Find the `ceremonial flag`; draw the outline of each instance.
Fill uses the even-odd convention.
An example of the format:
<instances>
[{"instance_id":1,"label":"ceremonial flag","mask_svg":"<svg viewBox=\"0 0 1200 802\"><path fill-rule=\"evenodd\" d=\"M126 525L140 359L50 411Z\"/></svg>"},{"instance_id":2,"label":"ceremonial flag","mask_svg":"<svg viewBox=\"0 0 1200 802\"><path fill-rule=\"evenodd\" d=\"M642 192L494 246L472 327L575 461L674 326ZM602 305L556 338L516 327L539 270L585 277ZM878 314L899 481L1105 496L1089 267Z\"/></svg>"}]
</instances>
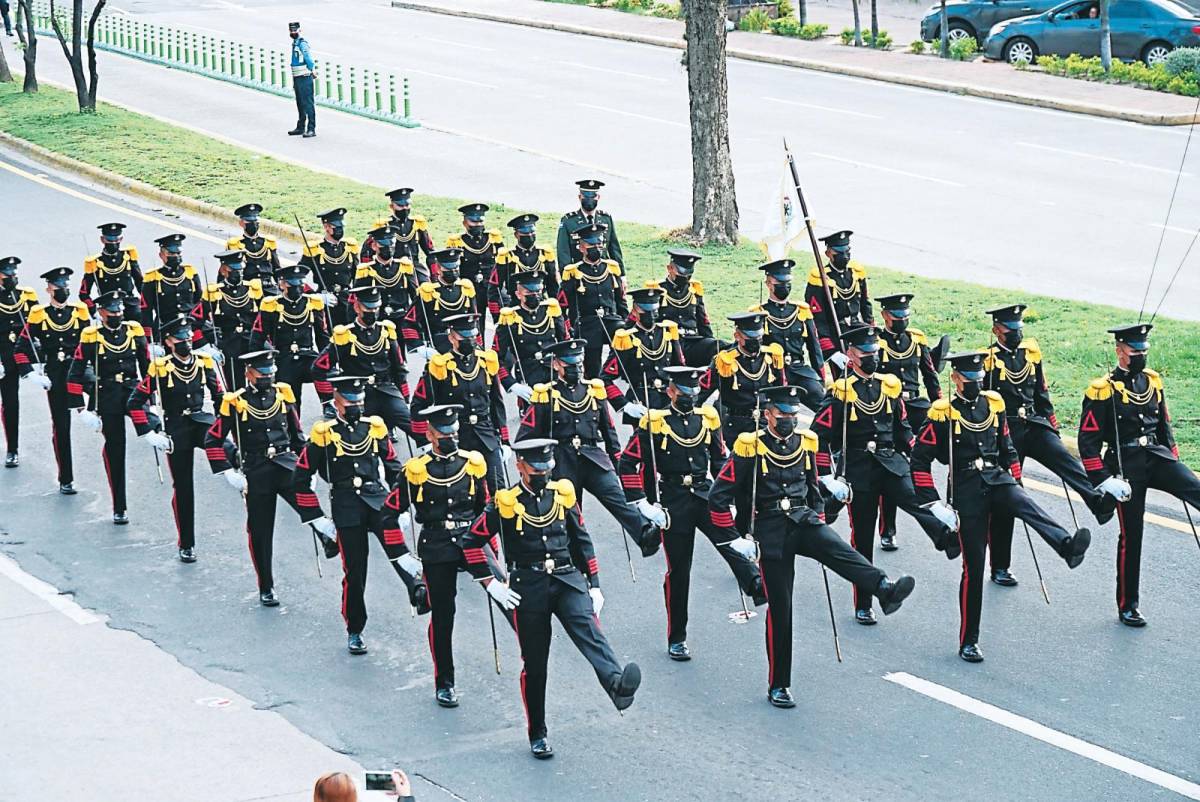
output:
<instances>
[{"instance_id":1,"label":"ceremonial flag","mask_svg":"<svg viewBox=\"0 0 1200 802\"><path fill-rule=\"evenodd\" d=\"M805 234L805 227L795 183L792 177L785 152L781 160L778 181L767 202L762 237L762 243L770 261L785 258L788 252Z\"/></svg>"}]
</instances>

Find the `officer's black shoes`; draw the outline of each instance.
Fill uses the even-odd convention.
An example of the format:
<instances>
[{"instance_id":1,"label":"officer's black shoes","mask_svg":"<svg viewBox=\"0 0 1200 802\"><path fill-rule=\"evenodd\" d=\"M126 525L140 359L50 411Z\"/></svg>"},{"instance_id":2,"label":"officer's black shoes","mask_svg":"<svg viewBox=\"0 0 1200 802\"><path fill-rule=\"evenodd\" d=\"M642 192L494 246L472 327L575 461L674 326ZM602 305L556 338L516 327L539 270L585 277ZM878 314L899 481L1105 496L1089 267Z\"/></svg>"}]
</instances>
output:
<instances>
[{"instance_id":1,"label":"officer's black shoes","mask_svg":"<svg viewBox=\"0 0 1200 802\"><path fill-rule=\"evenodd\" d=\"M660 529L652 526L643 530L640 540L638 544L643 557L650 557L657 553L662 543L662 533Z\"/></svg>"},{"instance_id":2,"label":"officer's black shoes","mask_svg":"<svg viewBox=\"0 0 1200 802\"><path fill-rule=\"evenodd\" d=\"M554 754L553 748L550 746L545 738L538 738L530 742L530 749L531 753L536 759L543 760L552 758Z\"/></svg>"},{"instance_id":3,"label":"officer's black shoes","mask_svg":"<svg viewBox=\"0 0 1200 802\"><path fill-rule=\"evenodd\" d=\"M122 511L123 512L114 512L112 518L113 524L119 526L128 525L129 521L127 513Z\"/></svg>"},{"instance_id":4,"label":"officer's black shoes","mask_svg":"<svg viewBox=\"0 0 1200 802\"><path fill-rule=\"evenodd\" d=\"M324 534L317 533L327 559L331 559L337 557L340 552L337 540Z\"/></svg>"},{"instance_id":5,"label":"officer's black shoes","mask_svg":"<svg viewBox=\"0 0 1200 802\"><path fill-rule=\"evenodd\" d=\"M609 694L617 710L625 710L633 703L635 694L641 682L641 675L639 666L634 661L626 664L618 679Z\"/></svg>"},{"instance_id":6,"label":"officer's black shoes","mask_svg":"<svg viewBox=\"0 0 1200 802\"><path fill-rule=\"evenodd\" d=\"M961 554L961 545L958 533L949 529L944 529L942 539L938 545L938 549L944 551L948 559L952 560L958 558Z\"/></svg>"},{"instance_id":7,"label":"officer's black shoes","mask_svg":"<svg viewBox=\"0 0 1200 802\"><path fill-rule=\"evenodd\" d=\"M303 135L303 138L312 138L316 136L315 130L306 131Z\"/></svg>"},{"instance_id":8,"label":"officer's black shoes","mask_svg":"<svg viewBox=\"0 0 1200 802\"><path fill-rule=\"evenodd\" d=\"M781 688L770 688L768 692L768 702L775 707L787 709L793 708L797 705L789 688L783 687Z\"/></svg>"},{"instance_id":9,"label":"officer's black shoes","mask_svg":"<svg viewBox=\"0 0 1200 802\"><path fill-rule=\"evenodd\" d=\"M195 563L197 559L193 548L183 548L179 550L178 555L181 562L186 563Z\"/></svg>"},{"instance_id":10,"label":"officer's black shoes","mask_svg":"<svg viewBox=\"0 0 1200 802\"><path fill-rule=\"evenodd\" d=\"M1121 623L1127 626L1137 628L1146 626L1147 622L1137 609L1129 609L1119 611L1119 619Z\"/></svg>"},{"instance_id":11,"label":"officer's black shoes","mask_svg":"<svg viewBox=\"0 0 1200 802\"><path fill-rule=\"evenodd\" d=\"M898 550L898 546L896 542L896 534L894 530L885 530L880 536L880 544L881 550L890 552Z\"/></svg>"},{"instance_id":12,"label":"officer's black shoes","mask_svg":"<svg viewBox=\"0 0 1200 802\"><path fill-rule=\"evenodd\" d=\"M455 708L459 706L459 701L456 692L453 687L436 688L435 698L438 705L444 708Z\"/></svg>"},{"instance_id":13,"label":"officer's black shoes","mask_svg":"<svg viewBox=\"0 0 1200 802\"><path fill-rule=\"evenodd\" d=\"M273 588L265 592L260 592L259 596L261 605L267 607L274 607L279 606L279 601L274 593Z\"/></svg>"},{"instance_id":14,"label":"officer's black shoes","mask_svg":"<svg viewBox=\"0 0 1200 802\"><path fill-rule=\"evenodd\" d=\"M983 654L977 644L971 643L963 645L959 651L959 655L962 660L971 663L978 663L983 662L984 658Z\"/></svg>"},{"instance_id":15,"label":"officer's black shoes","mask_svg":"<svg viewBox=\"0 0 1200 802\"><path fill-rule=\"evenodd\" d=\"M295 136L302 135L304 132L303 128L299 126L287 132L289 136Z\"/></svg>"},{"instance_id":16,"label":"officer's black shoes","mask_svg":"<svg viewBox=\"0 0 1200 802\"><path fill-rule=\"evenodd\" d=\"M347 648L349 653L353 655L359 655L366 654L368 650L360 633L352 633L348 635Z\"/></svg>"},{"instance_id":17,"label":"officer's black shoes","mask_svg":"<svg viewBox=\"0 0 1200 802\"><path fill-rule=\"evenodd\" d=\"M18 467L20 462L18 454L15 452L7 452L5 460L5 468L14 468Z\"/></svg>"},{"instance_id":18,"label":"officer's black shoes","mask_svg":"<svg viewBox=\"0 0 1200 802\"><path fill-rule=\"evenodd\" d=\"M72 482L68 482L59 484L59 492L63 495L73 495L77 494L77 490L74 487Z\"/></svg>"},{"instance_id":19,"label":"officer's black shoes","mask_svg":"<svg viewBox=\"0 0 1200 802\"><path fill-rule=\"evenodd\" d=\"M1007 569L992 569L990 578L992 582L998 585L1006 587L1016 587L1019 583L1015 576Z\"/></svg>"},{"instance_id":20,"label":"officer's black shoes","mask_svg":"<svg viewBox=\"0 0 1200 802\"><path fill-rule=\"evenodd\" d=\"M1085 554L1091 542L1091 534L1088 528L1080 528L1070 539L1063 544L1061 554L1070 569L1074 569L1083 562Z\"/></svg>"},{"instance_id":21,"label":"officer's black shoes","mask_svg":"<svg viewBox=\"0 0 1200 802\"><path fill-rule=\"evenodd\" d=\"M668 644L668 655L671 660L683 662L692 660L690 650L686 642L682 642Z\"/></svg>"},{"instance_id":22,"label":"officer's black shoes","mask_svg":"<svg viewBox=\"0 0 1200 802\"><path fill-rule=\"evenodd\" d=\"M1089 508L1099 524L1104 525L1113 518L1117 504L1116 498L1107 493L1103 493L1095 502L1088 504Z\"/></svg>"},{"instance_id":23,"label":"officer's black shoes","mask_svg":"<svg viewBox=\"0 0 1200 802\"><path fill-rule=\"evenodd\" d=\"M431 612L431 606L429 602L427 586L422 582L413 586L409 593L410 604L416 611L418 615L424 615Z\"/></svg>"},{"instance_id":24,"label":"officer's black shoes","mask_svg":"<svg viewBox=\"0 0 1200 802\"><path fill-rule=\"evenodd\" d=\"M855 611L855 619L858 624L867 626L876 624L877 620L872 609L859 609Z\"/></svg>"},{"instance_id":25,"label":"officer's black shoes","mask_svg":"<svg viewBox=\"0 0 1200 802\"><path fill-rule=\"evenodd\" d=\"M881 604L881 608L884 615L890 615L900 609L903 602L913 591L915 587L915 579L908 575L901 575L897 580L893 582L885 578L881 580L875 594Z\"/></svg>"}]
</instances>

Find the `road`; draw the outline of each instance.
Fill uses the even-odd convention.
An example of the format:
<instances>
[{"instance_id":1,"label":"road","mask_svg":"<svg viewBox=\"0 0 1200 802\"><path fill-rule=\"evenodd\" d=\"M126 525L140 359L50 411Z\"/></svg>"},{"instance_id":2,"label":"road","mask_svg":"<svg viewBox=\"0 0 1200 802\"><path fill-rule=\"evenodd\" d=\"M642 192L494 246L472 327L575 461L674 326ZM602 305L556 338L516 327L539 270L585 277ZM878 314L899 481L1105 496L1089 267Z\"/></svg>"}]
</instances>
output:
<instances>
[{"instance_id":1,"label":"road","mask_svg":"<svg viewBox=\"0 0 1200 802\"><path fill-rule=\"evenodd\" d=\"M1200 685L1194 666L1196 546L1177 527L1150 525L1145 539L1143 600L1150 627L1134 632L1117 624L1113 599L1115 522L1098 531L1087 560L1073 573L1039 543L1053 605L1041 601L1028 554L1018 542L1014 568L1020 589L985 588L982 666L966 665L956 657L958 566L933 551L908 519L901 520L900 551L878 557L886 571L917 576L917 590L901 611L870 629L854 625L850 589L835 579L832 594L846 662L835 663L819 570L804 560L797 571L795 688L799 708L783 712L767 705L761 616L742 626L727 619L738 606L735 585L713 550L700 543L693 578L691 664L666 659L659 556L637 563L638 582L632 583L612 520L587 499L584 515L597 539L605 593L604 625L621 660L638 660L646 677L634 707L618 717L569 641L556 634L551 656L549 726L558 757L547 765L528 757L518 688L519 656L511 634L500 632L503 676L495 676L482 594L463 580L455 644L462 706L452 712L436 708L423 619L411 618L400 587L376 548L368 595L367 657L346 655L335 560L316 578L310 536L286 510L279 513L275 571L281 608L260 608L247 555L241 506L225 484L198 467L199 563L178 563L167 488L158 486L149 449L130 438L131 526L112 527L95 434L76 432L77 497L61 497L55 490L46 411L37 391L23 389L22 467L5 473L0 503L0 550L28 571L152 642L207 679L280 714L308 735L368 767L398 764L422 778L419 797L477 800L616 799L806 798L923 800L961 797L1074 800L1200 798L1196 740ZM38 255L28 265L78 264L86 245L73 234L115 217L130 222L129 236L141 243L181 226L191 258L217 244L219 233L192 219L169 216L64 177L40 172L0 156L0 192L8 201L10 249ZM1071 518L1061 497L1039 491L1036 498L1061 522ZM1154 512L1179 517L1178 507L1153 496ZM71 726L58 718L41 726Z\"/></svg>"}]
</instances>

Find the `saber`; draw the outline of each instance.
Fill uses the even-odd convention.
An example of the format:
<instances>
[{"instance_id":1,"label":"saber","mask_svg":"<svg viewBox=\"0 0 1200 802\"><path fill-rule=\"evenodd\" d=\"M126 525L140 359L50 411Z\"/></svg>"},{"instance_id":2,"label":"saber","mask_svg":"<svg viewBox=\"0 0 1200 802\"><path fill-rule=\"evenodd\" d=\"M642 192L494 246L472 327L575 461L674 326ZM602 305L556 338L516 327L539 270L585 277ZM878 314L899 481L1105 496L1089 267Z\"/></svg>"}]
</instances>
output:
<instances>
[{"instance_id":1,"label":"saber","mask_svg":"<svg viewBox=\"0 0 1200 802\"><path fill-rule=\"evenodd\" d=\"M1028 526L1023 519L1022 523L1038 577L1042 593L1047 605L1050 605L1046 584L1044 580L1036 554Z\"/></svg>"},{"instance_id":2,"label":"saber","mask_svg":"<svg viewBox=\"0 0 1200 802\"><path fill-rule=\"evenodd\" d=\"M1073 521L1076 532L1080 528L1073 505L1070 493L1066 484L1065 480L1060 477L1060 481L1062 484L1067 502Z\"/></svg>"},{"instance_id":3,"label":"saber","mask_svg":"<svg viewBox=\"0 0 1200 802\"><path fill-rule=\"evenodd\" d=\"M833 326L838 348L844 352L841 329L828 280L807 204L800 183L796 166L785 137L783 141L788 163L800 205L818 273L828 304L828 314Z\"/></svg>"},{"instance_id":4,"label":"saber","mask_svg":"<svg viewBox=\"0 0 1200 802\"><path fill-rule=\"evenodd\" d=\"M1193 519L1189 508L1187 502L1181 499L1181 503L1195 539L1198 547L1200 547L1200 534L1198 534L1196 525Z\"/></svg>"},{"instance_id":5,"label":"saber","mask_svg":"<svg viewBox=\"0 0 1200 802\"><path fill-rule=\"evenodd\" d=\"M636 398L636 387L630 379L617 350L613 345L612 339L607 329L602 309L597 309L596 314L600 321L600 325L618 366L619 371L633 390ZM636 583L636 574L629 547L628 540L632 536L622 528L623 536L622 540L625 550L632 581Z\"/></svg>"},{"instance_id":6,"label":"saber","mask_svg":"<svg viewBox=\"0 0 1200 802\"><path fill-rule=\"evenodd\" d=\"M314 272L318 279L324 292L332 294L319 267L319 260L315 254L310 257L313 265ZM294 213L294 218L299 231L306 254L312 251L307 239L306 233L298 218L298 214ZM333 328L332 319L328 304L324 304L323 308L324 314L330 335L332 338Z\"/></svg>"}]
</instances>

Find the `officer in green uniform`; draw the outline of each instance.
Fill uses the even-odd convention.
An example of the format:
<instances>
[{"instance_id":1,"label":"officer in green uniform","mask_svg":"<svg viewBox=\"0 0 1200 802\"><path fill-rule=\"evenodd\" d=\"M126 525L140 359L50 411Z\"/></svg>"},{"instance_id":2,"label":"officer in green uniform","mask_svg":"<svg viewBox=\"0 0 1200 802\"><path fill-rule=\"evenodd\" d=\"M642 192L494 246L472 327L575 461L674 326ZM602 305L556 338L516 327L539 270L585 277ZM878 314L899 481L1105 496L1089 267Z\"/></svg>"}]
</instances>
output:
<instances>
[{"instance_id":1,"label":"officer in green uniform","mask_svg":"<svg viewBox=\"0 0 1200 802\"><path fill-rule=\"evenodd\" d=\"M624 275L624 262L621 248L612 216L598 207L600 195L599 190L606 184L596 179L586 179L575 182L579 187L579 198L580 208L566 214L561 218L556 241L556 252L564 265L581 261L583 257L577 234L580 230L593 225L604 225L606 234L605 240L606 250L604 257L615 261L620 267L621 275Z\"/></svg>"}]
</instances>

